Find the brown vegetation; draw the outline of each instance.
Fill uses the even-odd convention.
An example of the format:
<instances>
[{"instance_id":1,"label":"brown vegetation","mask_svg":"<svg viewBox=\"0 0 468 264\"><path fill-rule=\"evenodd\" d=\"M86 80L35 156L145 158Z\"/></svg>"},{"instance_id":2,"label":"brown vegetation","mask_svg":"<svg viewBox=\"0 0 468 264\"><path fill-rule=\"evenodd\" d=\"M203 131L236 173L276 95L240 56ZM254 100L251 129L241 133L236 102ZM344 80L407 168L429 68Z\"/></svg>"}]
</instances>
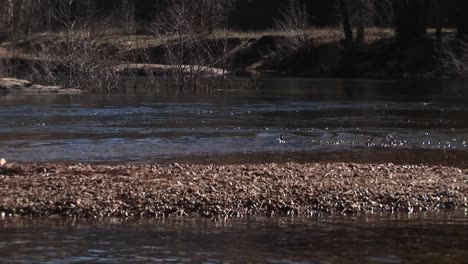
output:
<instances>
[{"instance_id":1,"label":"brown vegetation","mask_svg":"<svg viewBox=\"0 0 468 264\"><path fill-rule=\"evenodd\" d=\"M283 163L225 165L182 165L175 163L171 165L62 165L58 164L28 165L8 164L0 168L0 211L2 215L90 217L141 217L148 218L172 216L200 215L207 217L235 217L253 215L309 215L321 212L331 213L384 212L414 212L438 209L467 208L467 171L449 167L413 165L333 163Z\"/></svg>"}]
</instances>

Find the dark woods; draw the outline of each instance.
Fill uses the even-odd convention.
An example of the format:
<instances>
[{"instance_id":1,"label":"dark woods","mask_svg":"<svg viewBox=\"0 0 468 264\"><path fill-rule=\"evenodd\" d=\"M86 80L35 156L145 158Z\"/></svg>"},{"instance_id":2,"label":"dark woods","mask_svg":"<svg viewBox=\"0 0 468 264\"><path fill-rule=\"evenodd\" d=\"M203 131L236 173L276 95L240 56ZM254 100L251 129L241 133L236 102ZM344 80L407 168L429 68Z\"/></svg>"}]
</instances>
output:
<instances>
[{"instance_id":1,"label":"dark woods","mask_svg":"<svg viewBox=\"0 0 468 264\"><path fill-rule=\"evenodd\" d=\"M403 40L422 36L426 33L428 28L456 27L460 37L468 34L468 1L460 0L443 1L439 0L297 0L306 6L309 16L309 22L311 26L329 26L342 25L347 40L354 37L360 40L365 26L394 26L399 38ZM136 33L147 33L150 24L174 4L178 0L27 0L0 0L0 32L3 37L19 37L33 33L60 30L67 26L63 24L64 16L70 21L87 19L96 22L105 21ZM265 30L273 27L277 18L288 5L289 0L199 0L195 1L183 1L191 10L189 19L198 20L200 27L214 28L223 26L233 30ZM352 27L358 29L357 35L353 36ZM223 17L223 25L215 24L220 21L219 17Z\"/></svg>"},{"instance_id":2,"label":"dark woods","mask_svg":"<svg viewBox=\"0 0 468 264\"><path fill-rule=\"evenodd\" d=\"M411 74L468 75L468 67L468 1L464 0L207 0L0 0L0 76L34 75L50 83L82 89L97 87L109 92L118 87L121 75L144 76L154 77L155 86L159 85L161 74L182 91L200 87L200 81L216 75L216 85L224 84L224 75L255 74L265 71L323 76L368 77L407 76Z\"/></svg>"}]
</instances>

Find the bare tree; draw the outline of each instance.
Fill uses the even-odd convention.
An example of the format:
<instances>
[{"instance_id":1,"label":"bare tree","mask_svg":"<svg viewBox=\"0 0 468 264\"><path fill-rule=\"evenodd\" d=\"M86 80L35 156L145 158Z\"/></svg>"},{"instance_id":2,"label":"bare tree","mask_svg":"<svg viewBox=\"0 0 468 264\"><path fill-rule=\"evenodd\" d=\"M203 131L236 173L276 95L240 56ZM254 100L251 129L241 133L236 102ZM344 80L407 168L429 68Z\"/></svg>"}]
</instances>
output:
<instances>
[{"instance_id":1,"label":"bare tree","mask_svg":"<svg viewBox=\"0 0 468 264\"><path fill-rule=\"evenodd\" d=\"M11 17L10 12L11 9L9 3L11 2L8 0L0 0L0 30L1 38L5 38L8 37L8 31Z\"/></svg>"},{"instance_id":2,"label":"bare tree","mask_svg":"<svg viewBox=\"0 0 468 264\"><path fill-rule=\"evenodd\" d=\"M425 36L427 32L427 21L428 13L430 5L430 1L426 0L414 0L410 1L404 0L392 0L392 4L395 18L395 29L397 37L399 41L406 42L415 39L420 38Z\"/></svg>"},{"instance_id":3,"label":"bare tree","mask_svg":"<svg viewBox=\"0 0 468 264\"><path fill-rule=\"evenodd\" d=\"M309 26L309 15L305 3L297 0L289 0L289 3L285 10L281 10L281 16L279 20L275 20L276 27L284 32L288 32L293 34L300 33L302 34Z\"/></svg>"},{"instance_id":4,"label":"bare tree","mask_svg":"<svg viewBox=\"0 0 468 264\"><path fill-rule=\"evenodd\" d=\"M180 91L187 89L195 89L199 84L202 72L205 72L208 68L216 66L223 61L222 55L216 54L216 50L226 51L226 44L222 37L218 40L212 41L208 41L210 34L222 24L224 17L221 15L225 13L225 4L219 0L174 0L166 2L168 6L161 15L153 24L153 32L157 38L163 42L165 53L166 63L175 66L173 73L174 80Z\"/></svg>"},{"instance_id":5,"label":"bare tree","mask_svg":"<svg viewBox=\"0 0 468 264\"><path fill-rule=\"evenodd\" d=\"M8 38L9 37L14 36L16 33L17 26L19 22L19 18L18 14L20 13L22 2L21 0L3 0L0 6L1 15L0 20L3 29L6 33Z\"/></svg>"},{"instance_id":6,"label":"bare tree","mask_svg":"<svg viewBox=\"0 0 468 264\"><path fill-rule=\"evenodd\" d=\"M110 52L102 43L110 24L103 20L95 21L90 13L94 7L92 1L82 1L69 0L57 2L53 6L52 15L55 21L59 22L64 32L57 34L58 38L52 46L50 42L43 43L41 47L36 50L35 55L40 63L35 69L38 76L46 77L48 81L57 84L61 84L65 78L65 86L82 89L88 89L92 83L92 87L110 92L115 86L118 76L114 65L118 65L116 56L110 56ZM74 11L77 9L81 10L81 13Z\"/></svg>"},{"instance_id":7,"label":"bare tree","mask_svg":"<svg viewBox=\"0 0 468 264\"><path fill-rule=\"evenodd\" d=\"M442 22L441 11L440 0L432 0L432 7L434 11L435 15L436 36L436 40L439 42L443 41L442 40Z\"/></svg>"},{"instance_id":8,"label":"bare tree","mask_svg":"<svg viewBox=\"0 0 468 264\"><path fill-rule=\"evenodd\" d=\"M339 0L339 7L341 16L342 24L343 29L345 37L345 41L348 43L352 43L353 41L353 32L349 13L349 9L348 4L346 0Z\"/></svg>"},{"instance_id":9,"label":"bare tree","mask_svg":"<svg viewBox=\"0 0 468 264\"><path fill-rule=\"evenodd\" d=\"M362 43L365 41L366 33L366 28L373 25L377 20L386 21L391 20L392 12L388 12L392 7L389 0L339 0L339 6L342 22L343 31L344 33L346 42L350 43L354 42L358 43ZM378 11L378 6L387 12Z\"/></svg>"},{"instance_id":10,"label":"bare tree","mask_svg":"<svg viewBox=\"0 0 468 264\"><path fill-rule=\"evenodd\" d=\"M458 37L461 38L467 38L468 36L468 1L464 0L454 0L455 3L457 7L456 16L456 22Z\"/></svg>"},{"instance_id":11,"label":"bare tree","mask_svg":"<svg viewBox=\"0 0 468 264\"><path fill-rule=\"evenodd\" d=\"M42 23L41 19L42 17L42 11L40 8L42 4L45 0L0 0L0 32L7 32L7 37L14 38L26 36L33 33L34 29L40 27Z\"/></svg>"},{"instance_id":12,"label":"bare tree","mask_svg":"<svg viewBox=\"0 0 468 264\"><path fill-rule=\"evenodd\" d=\"M358 43L363 43L365 40L365 31L366 27L372 25L374 16L376 12L374 4L374 0L358 0L353 2L353 9L354 9L352 17L353 24L355 24L357 28L356 41Z\"/></svg>"},{"instance_id":13,"label":"bare tree","mask_svg":"<svg viewBox=\"0 0 468 264\"><path fill-rule=\"evenodd\" d=\"M125 32L130 34L135 32L135 0L120 0L120 4L118 9L120 16L121 22Z\"/></svg>"},{"instance_id":14,"label":"bare tree","mask_svg":"<svg viewBox=\"0 0 468 264\"><path fill-rule=\"evenodd\" d=\"M438 71L439 74L445 76L468 76L468 41L464 40L458 40L450 47L443 45L440 50L439 59L441 63Z\"/></svg>"},{"instance_id":15,"label":"bare tree","mask_svg":"<svg viewBox=\"0 0 468 264\"><path fill-rule=\"evenodd\" d=\"M309 14L306 7L305 2L297 0L289 0L287 7L283 10L281 10L281 14L279 19L275 20L275 24L277 29L287 34L285 36L280 42L281 47L274 55L283 59L295 54L307 52L307 50L310 46L310 41L307 32L309 25Z\"/></svg>"}]
</instances>

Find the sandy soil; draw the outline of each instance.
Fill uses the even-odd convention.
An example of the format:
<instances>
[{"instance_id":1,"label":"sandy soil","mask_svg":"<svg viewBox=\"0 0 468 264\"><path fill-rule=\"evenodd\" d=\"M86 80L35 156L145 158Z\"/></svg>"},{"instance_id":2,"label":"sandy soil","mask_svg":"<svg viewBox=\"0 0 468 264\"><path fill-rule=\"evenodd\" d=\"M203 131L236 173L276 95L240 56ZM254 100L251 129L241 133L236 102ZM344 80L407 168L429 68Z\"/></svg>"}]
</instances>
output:
<instances>
[{"instance_id":1,"label":"sandy soil","mask_svg":"<svg viewBox=\"0 0 468 264\"><path fill-rule=\"evenodd\" d=\"M468 180L468 170L451 167L414 165L334 163L280 163L221 165L195 165L174 163L170 165L117 165L9 164L0 167L0 217L18 216L57 216L101 218L106 217L134 217L153 218L157 217L197 215L208 217L238 217L250 215L309 215L321 212L334 213L381 212L412 212L442 209L467 208Z\"/></svg>"}]
</instances>

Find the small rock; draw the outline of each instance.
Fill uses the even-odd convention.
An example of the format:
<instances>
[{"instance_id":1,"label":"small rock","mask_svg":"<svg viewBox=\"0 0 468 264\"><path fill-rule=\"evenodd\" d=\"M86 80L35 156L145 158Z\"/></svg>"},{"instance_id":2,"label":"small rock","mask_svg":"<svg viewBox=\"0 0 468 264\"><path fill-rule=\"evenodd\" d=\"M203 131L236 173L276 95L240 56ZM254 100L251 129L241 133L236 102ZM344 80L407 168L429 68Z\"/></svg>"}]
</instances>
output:
<instances>
[{"instance_id":1,"label":"small rock","mask_svg":"<svg viewBox=\"0 0 468 264\"><path fill-rule=\"evenodd\" d=\"M275 140L280 144L285 144L286 142L286 140L284 134L282 134Z\"/></svg>"},{"instance_id":2,"label":"small rock","mask_svg":"<svg viewBox=\"0 0 468 264\"><path fill-rule=\"evenodd\" d=\"M0 160L0 166L3 166L7 164L7 161L3 158L1 159Z\"/></svg>"}]
</instances>

